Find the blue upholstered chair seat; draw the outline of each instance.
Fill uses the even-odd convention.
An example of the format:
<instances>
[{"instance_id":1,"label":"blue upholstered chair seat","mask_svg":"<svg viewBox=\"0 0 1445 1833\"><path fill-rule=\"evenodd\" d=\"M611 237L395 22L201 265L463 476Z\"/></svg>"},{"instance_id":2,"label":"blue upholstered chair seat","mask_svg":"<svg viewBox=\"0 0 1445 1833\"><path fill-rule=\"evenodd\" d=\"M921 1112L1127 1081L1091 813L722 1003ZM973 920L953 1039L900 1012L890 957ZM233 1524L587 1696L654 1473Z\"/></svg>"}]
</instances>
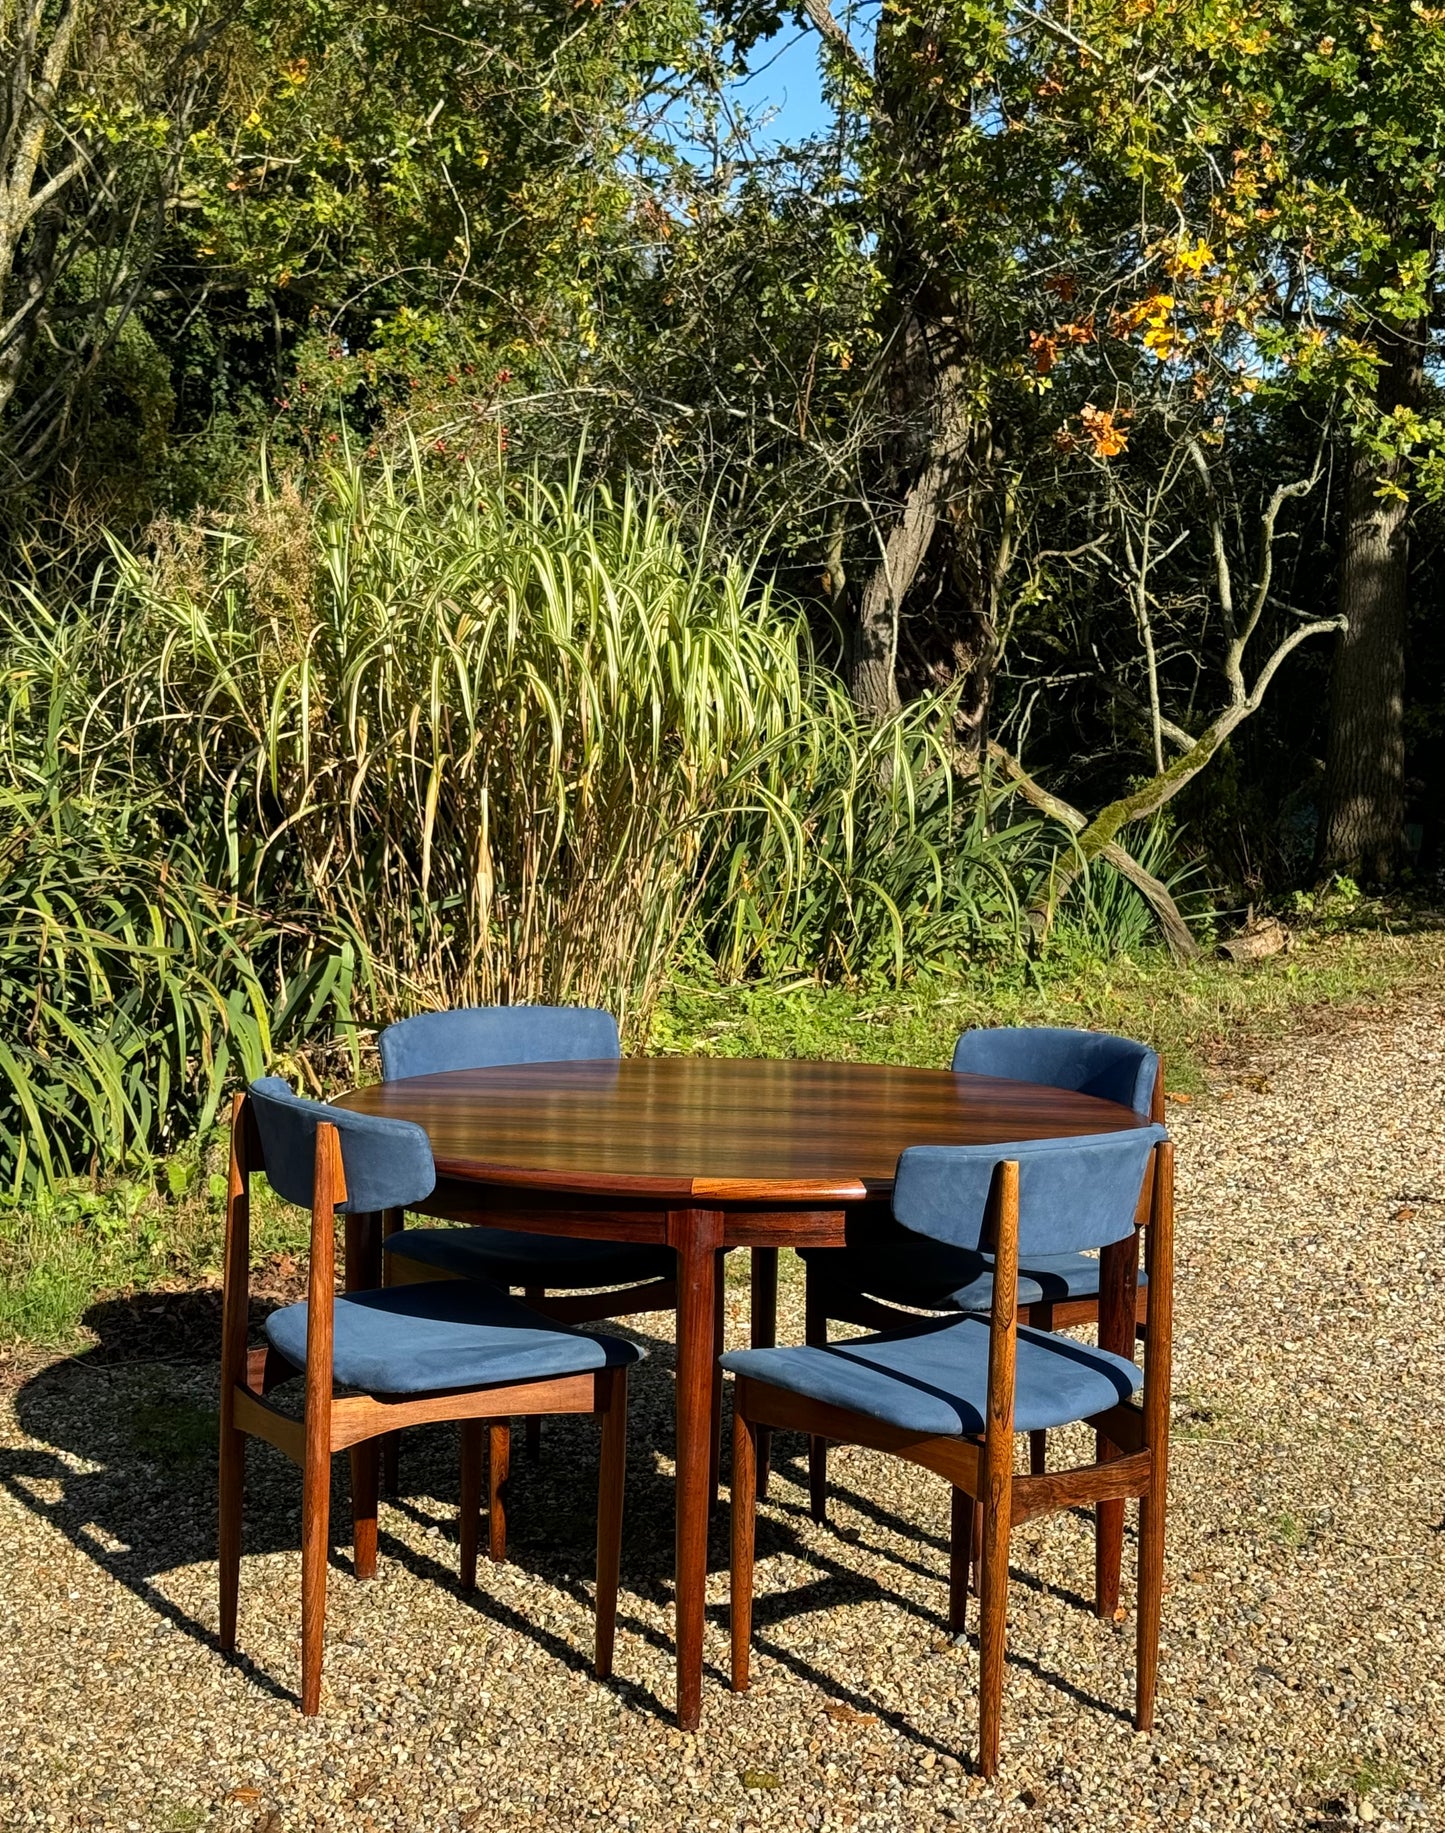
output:
<instances>
[{"instance_id":1,"label":"blue upholstered chair seat","mask_svg":"<svg viewBox=\"0 0 1445 1833\"><path fill-rule=\"evenodd\" d=\"M384 1394L412 1394L512 1384L630 1364L644 1354L637 1346L609 1335L576 1332L547 1321L504 1293L476 1283L425 1282L337 1296L334 1312L333 1374L338 1384ZM265 1323L269 1344L299 1370L305 1367L308 1305L303 1302L273 1312Z\"/></svg>"},{"instance_id":2,"label":"blue upholstered chair seat","mask_svg":"<svg viewBox=\"0 0 1445 1833\"><path fill-rule=\"evenodd\" d=\"M565 1290L620 1285L675 1276L675 1255L671 1249L651 1245L570 1238L479 1226L471 1227L407 1228L384 1239L386 1251L464 1279L489 1281L497 1285Z\"/></svg>"},{"instance_id":3,"label":"blue upholstered chair seat","mask_svg":"<svg viewBox=\"0 0 1445 1833\"><path fill-rule=\"evenodd\" d=\"M990 1333L983 1319L966 1318L920 1332L874 1336L817 1347L747 1350L725 1354L721 1364L733 1373L904 1429L934 1436L979 1436L984 1431ZM1141 1385L1142 1371L1122 1357L1045 1332L1018 1329L1014 1428L1019 1432L1049 1429L1090 1417L1133 1395Z\"/></svg>"},{"instance_id":4,"label":"blue upholstered chair seat","mask_svg":"<svg viewBox=\"0 0 1445 1833\"><path fill-rule=\"evenodd\" d=\"M991 1309L993 1284L990 1257L942 1242L898 1231L883 1242L839 1249L801 1249L811 1273L833 1287L916 1310L985 1313ZM1100 1259L1085 1253L1031 1256L1020 1260L1018 1294L1020 1305L1098 1297ZM1141 1267L1140 1285L1147 1282Z\"/></svg>"}]
</instances>

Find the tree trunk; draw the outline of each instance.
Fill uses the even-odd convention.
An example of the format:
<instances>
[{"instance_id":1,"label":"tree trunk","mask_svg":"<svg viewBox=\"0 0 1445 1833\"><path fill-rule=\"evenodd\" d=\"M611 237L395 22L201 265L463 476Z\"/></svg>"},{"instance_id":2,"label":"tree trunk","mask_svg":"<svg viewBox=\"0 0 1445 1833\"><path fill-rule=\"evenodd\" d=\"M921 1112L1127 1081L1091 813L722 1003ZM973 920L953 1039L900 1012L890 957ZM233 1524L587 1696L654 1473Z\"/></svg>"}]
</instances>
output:
<instances>
[{"instance_id":1,"label":"tree trunk","mask_svg":"<svg viewBox=\"0 0 1445 1833\"><path fill-rule=\"evenodd\" d=\"M1403 461L1379 459L1357 445L1351 460L1337 607L1343 620L1332 673L1323 807L1317 852L1320 873L1341 872L1372 883L1388 883L1398 866L1404 828L1404 656L1408 585L1408 504L1397 495L1380 493L1398 483ZM1387 412L1400 405L1418 408L1423 390L1423 345L1418 334L1391 336L1382 346L1386 360L1378 388L1379 405Z\"/></svg>"}]
</instances>

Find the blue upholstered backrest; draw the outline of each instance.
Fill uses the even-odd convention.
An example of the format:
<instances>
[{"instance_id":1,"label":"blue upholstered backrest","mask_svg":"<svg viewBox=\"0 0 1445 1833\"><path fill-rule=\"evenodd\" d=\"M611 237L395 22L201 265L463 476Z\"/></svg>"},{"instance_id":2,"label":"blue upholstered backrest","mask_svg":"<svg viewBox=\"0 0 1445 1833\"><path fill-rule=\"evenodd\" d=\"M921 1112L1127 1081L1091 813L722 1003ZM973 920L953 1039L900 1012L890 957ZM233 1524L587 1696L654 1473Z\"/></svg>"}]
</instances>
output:
<instances>
[{"instance_id":1,"label":"blue upholstered backrest","mask_svg":"<svg viewBox=\"0 0 1445 1833\"><path fill-rule=\"evenodd\" d=\"M619 1058L620 1042L616 1021L609 1012L593 1007L518 1006L465 1008L420 1014L387 1027L380 1035L379 1046L384 1081L450 1071L531 1063Z\"/></svg>"},{"instance_id":2,"label":"blue upholstered backrest","mask_svg":"<svg viewBox=\"0 0 1445 1833\"><path fill-rule=\"evenodd\" d=\"M892 1208L898 1221L913 1232L971 1250L990 1250L983 1228L995 1167L1009 1159L1019 1163L1019 1247L1021 1256L1074 1253L1124 1239L1131 1229L1152 1147L1167 1136L1163 1127L1153 1125L1116 1133L983 1146L921 1146L904 1150L898 1162Z\"/></svg>"},{"instance_id":3,"label":"blue upholstered backrest","mask_svg":"<svg viewBox=\"0 0 1445 1833\"><path fill-rule=\"evenodd\" d=\"M360 1114L297 1096L281 1078L267 1077L252 1083L248 1090L260 1138L266 1175L271 1186L288 1201L309 1208L313 1200L316 1128L327 1121L338 1129L347 1189L344 1211L364 1213L411 1206L425 1198L435 1187L435 1168L427 1133L411 1122Z\"/></svg>"},{"instance_id":4,"label":"blue upholstered backrest","mask_svg":"<svg viewBox=\"0 0 1445 1833\"><path fill-rule=\"evenodd\" d=\"M1145 1116L1150 1112L1159 1059L1149 1046L1124 1038L1074 1029L1038 1027L998 1027L968 1031L958 1039L952 1064L953 1070L1037 1083L1111 1100Z\"/></svg>"}]
</instances>

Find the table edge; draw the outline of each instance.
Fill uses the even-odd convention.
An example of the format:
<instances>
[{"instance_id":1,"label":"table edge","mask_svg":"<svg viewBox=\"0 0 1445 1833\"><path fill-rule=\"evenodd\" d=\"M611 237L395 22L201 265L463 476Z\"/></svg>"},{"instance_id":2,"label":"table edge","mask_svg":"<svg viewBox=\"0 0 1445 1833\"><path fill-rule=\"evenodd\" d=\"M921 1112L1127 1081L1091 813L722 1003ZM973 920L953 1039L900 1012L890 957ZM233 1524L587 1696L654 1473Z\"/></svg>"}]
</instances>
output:
<instances>
[{"instance_id":1,"label":"table edge","mask_svg":"<svg viewBox=\"0 0 1445 1833\"><path fill-rule=\"evenodd\" d=\"M437 1155L435 1161L438 1179L510 1191L534 1191L540 1196L632 1199L654 1206L708 1208L728 1204L766 1204L803 1208L835 1207L891 1198L894 1176L839 1179L791 1179L692 1177L553 1169ZM930 1065L861 1063L842 1059L840 1068L900 1070L932 1076L1040 1087L1024 1079L983 1076ZM1108 1130L1126 1131L1151 1124L1148 1118L1100 1097L1089 1098L1129 1115L1129 1124ZM528 1068L578 1067L580 1060L568 1060L562 1065L495 1065L502 1074ZM349 1098L379 1084L365 1084L334 1098L336 1106L349 1107ZM704 1059L708 1061L755 1062L796 1061L800 1059L754 1058ZM587 1066L642 1059L586 1059ZM486 1070L441 1072L436 1079L461 1074L486 1074ZM836 1059L801 1059L808 1062L835 1063ZM661 1057L661 1061L688 1060L684 1057ZM406 1079L432 1081L431 1076Z\"/></svg>"},{"instance_id":2,"label":"table edge","mask_svg":"<svg viewBox=\"0 0 1445 1833\"><path fill-rule=\"evenodd\" d=\"M438 1178L504 1189L591 1196L627 1196L703 1208L719 1202L774 1203L813 1206L862 1202L891 1194L893 1178L851 1180L672 1177L533 1168L438 1156L435 1161Z\"/></svg>"}]
</instances>

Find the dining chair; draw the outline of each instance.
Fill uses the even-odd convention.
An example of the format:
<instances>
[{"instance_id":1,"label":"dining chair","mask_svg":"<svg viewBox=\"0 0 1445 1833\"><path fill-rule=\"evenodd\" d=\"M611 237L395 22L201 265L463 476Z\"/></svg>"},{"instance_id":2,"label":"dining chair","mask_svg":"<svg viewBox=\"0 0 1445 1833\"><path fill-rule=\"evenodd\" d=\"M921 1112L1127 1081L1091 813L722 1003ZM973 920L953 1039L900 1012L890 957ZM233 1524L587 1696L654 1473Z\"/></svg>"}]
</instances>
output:
<instances>
[{"instance_id":1,"label":"dining chair","mask_svg":"<svg viewBox=\"0 0 1445 1833\"><path fill-rule=\"evenodd\" d=\"M383 1218L382 1241L386 1284L442 1279L478 1279L521 1292L530 1308L567 1325L676 1309L675 1257L670 1249L646 1244L572 1238L491 1226L403 1227L399 1207ZM515 1065L621 1058L619 1031L613 1014L599 1008L518 1005L464 1008L420 1014L385 1027L378 1040L383 1080ZM716 1496L720 1444L721 1374L717 1372L713 1402L712 1494ZM398 1445L390 1439L383 1452L387 1487L396 1490ZM715 1322L716 1352L723 1348L723 1282L719 1278ZM526 1425L528 1451L535 1455L540 1446L540 1417L533 1416ZM492 1445L492 1456L506 1461L509 1449L499 1432ZM493 1542L493 1557L505 1557L505 1544Z\"/></svg>"},{"instance_id":2,"label":"dining chair","mask_svg":"<svg viewBox=\"0 0 1445 1833\"><path fill-rule=\"evenodd\" d=\"M625 1461L627 1369L642 1353L637 1346L606 1335L572 1332L479 1281L335 1291L335 1214L370 1214L423 1201L435 1184L435 1171L427 1134L412 1123L355 1114L296 1096L283 1080L265 1077L235 1100L224 1250L219 1513L220 1647L230 1654L236 1647L246 1439L257 1436L274 1445L302 1469L302 1712L319 1711L328 1559L331 1459L341 1449L351 1453L355 1577L374 1577L377 1553L378 1440L401 1425L461 1421L463 1451L460 1516L461 1580L465 1590L475 1586L481 1491L483 1421L505 1432L508 1417L560 1413L600 1414L602 1433L598 1502L595 1663L599 1677L610 1675L613 1656ZM248 1348L251 1174L258 1168L283 1199L312 1211L307 1299L269 1314L264 1347ZM299 1376L305 1380L301 1419L277 1406L275 1390ZM492 1531L500 1520L499 1460L492 1461Z\"/></svg>"},{"instance_id":3,"label":"dining chair","mask_svg":"<svg viewBox=\"0 0 1445 1833\"><path fill-rule=\"evenodd\" d=\"M920 1313L988 1315L992 1304L992 1268L987 1255L877 1224L854 1246L800 1249L806 1267L805 1342L826 1344L831 1320L875 1330L910 1326ZM1162 1124L1165 1090L1160 1059L1150 1047L1130 1039L1078 1029L1041 1027L986 1027L965 1032L956 1042L952 1071L1035 1083L1107 1099ZM1027 1254L1018 1279L1021 1322L1048 1330L1100 1323L1100 1258L1089 1253ZM1117 1609L1123 1526L1122 1509L1107 1505L1101 1511L1100 1562L1095 1594L1101 1615ZM1133 1315L1107 1321L1106 1346L1122 1353L1147 1322L1147 1276L1140 1276L1136 1262L1133 1275ZM825 1520L827 1504L827 1441L815 1439L809 1446L810 1506L816 1520ZM1040 1476L1047 1467L1047 1433L1040 1429L1030 1435L1030 1472Z\"/></svg>"},{"instance_id":4,"label":"dining chair","mask_svg":"<svg viewBox=\"0 0 1445 1833\"><path fill-rule=\"evenodd\" d=\"M749 1678L756 1500L752 1461L760 1428L791 1429L892 1454L944 1477L952 1486L949 1621L955 1632L965 1628L974 1513L981 1521L979 1766L986 1777L998 1769L1011 1528L1037 1516L1100 1500L1140 1498L1135 1725L1152 1727L1161 1608L1172 1342L1172 1148L1162 1127L1153 1125L1120 1133L1004 1146L912 1147L899 1158L892 1211L901 1226L923 1238L992 1256L992 1303L987 1319L973 1314L835 1344L731 1352L722 1361L735 1377L731 1581L732 1687L744 1692ZM1133 1359L1020 1323L1020 1263L1031 1256L1073 1253L1118 1243L1142 1226L1145 1233L1152 1311L1142 1375ZM1093 1425L1102 1455L1074 1469L1015 1476L1014 1434L1084 1421Z\"/></svg>"}]
</instances>

